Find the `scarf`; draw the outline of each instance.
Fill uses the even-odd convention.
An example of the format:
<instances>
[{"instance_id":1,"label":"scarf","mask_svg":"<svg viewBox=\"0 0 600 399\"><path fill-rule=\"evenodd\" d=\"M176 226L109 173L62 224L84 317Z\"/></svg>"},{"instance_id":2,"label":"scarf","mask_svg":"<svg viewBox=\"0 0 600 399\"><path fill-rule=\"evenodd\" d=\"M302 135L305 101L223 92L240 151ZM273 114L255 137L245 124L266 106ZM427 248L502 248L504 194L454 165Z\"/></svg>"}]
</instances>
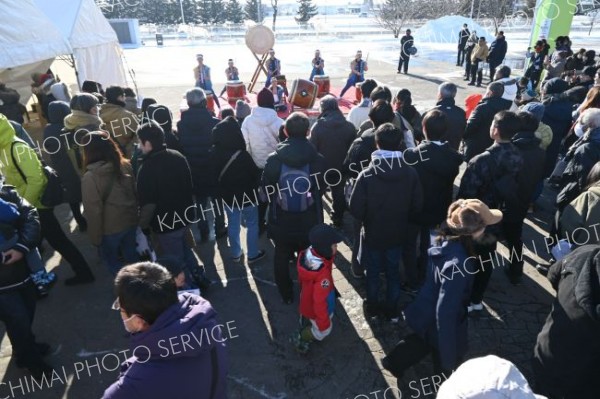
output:
<instances>
[{"instance_id":1,"label":"scarf","mask_svg":"<svg viewBox=\"0 0 600 399\"><path fill-rule=\"evenodd\" d=\"M402 151L394 151L384 150L378 149L372 153L372 160L376 159L380 159L387 158L387 159L394 158L402 159Z\"/></svg>"},{"instance_id":2,"label":"scarf","mask_svg":"<svg viewBox=\"0 0 600 399\"><path fill-rule=\"evenodd\" d=\"M64 119L64 125L67 130L75 130L79 128L84 127L94 126L94 129L99 129L103 122L97 115L93 115L85 112L77 110L73 110L71 114L67 115Z\"/></svg>"}]
</instances>

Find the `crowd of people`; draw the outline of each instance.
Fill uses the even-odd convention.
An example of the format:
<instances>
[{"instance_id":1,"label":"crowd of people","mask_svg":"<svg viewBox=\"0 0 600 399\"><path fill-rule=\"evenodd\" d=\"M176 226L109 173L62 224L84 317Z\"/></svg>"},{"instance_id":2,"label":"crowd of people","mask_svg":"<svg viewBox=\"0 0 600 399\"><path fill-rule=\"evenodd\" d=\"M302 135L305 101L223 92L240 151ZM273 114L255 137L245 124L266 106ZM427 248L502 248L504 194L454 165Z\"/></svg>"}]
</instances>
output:
<instances>
[{"instance_id":1,"label":"crowd of people","mask_svg":"<svg viewBox=\"0 0 600 399\"><path fill-rule=\"evenodd\" d=\"M210 72L199 55L195 78L200 84L186 92L187 107L176 124L169 108L148 97L139 105L131 89L87 82L79 93L62 102L51 89L57 85L51 74L33 76L37 92L48 122L43 135L50 144L38 149L21 125L13 108L0 118L1 173L0 218L3 264L0 271L0 319L4 321L17 363L38 378L53 371L43 359L50 346L36 342L32 330L35 298L47 295L57 276L45 270L38 248L43 237L71 266L75 275L65 280L66 285L90 284L95 279L86 259L63 231L53 211L58 203L68 203L80 231L86 232L115 281L118 309L134 346L142 344L152 349L149 359L130 358L125 364L119 380L105 392L104 398L165 397L156 377L165 373L178 381L179 397L225 398L227 360L223 345L213 341L208 350L193 349L186 358L154 356L161 338L196 332L216 324L216 315L209 302L194 294L178 292L192 289L204 296L211 284L196 252L197 243L228 237L230 261L252 265L267 256L259 238L264 232L274 245L273 266L275 283L284 304L299 302L300 326L289 338L297 351L306 354L314 343L325 339L332 331L336 293L332 270L338 245L347 235L352 243L351 276L365 282L365 318L409 325L412 331L381 362L400 382L405 371L431 353L436 374L453 375L439 392L457 392L473 362L466 362L468 315L482 312L499 242L504 242L511 254L505 274L517 291L523 276L523 224L545 187L556 194L556 212L550 235L556 248L551 268L539 267L559 293L534 348L534 391L549 398L597 398L600 390L596 377L600 371L600 241L596 227L600 221L600 67L591 51L571 52L568 38L557 38L554 52L538 62L547 45L539 41L524 77L518 78L503 64L507 44L501 31L490 48L465 26L460 39L457 66L467 63L466 75L473 84L482 85L481 62L489 62L491 78L484 95L467 99L465 110L456 103L457 85L448 81L438 86L436 107L421 113L415 108L409 88L395 92L369 78L360 87L363 99L345 117L334 95L320 99L320 115L313 126L305 114L296 111L283 120L277 115L273 89L266 87L257 94L257 105L251 108L242 100L214 115L206 106L211 95ZM41 151L47 151L65 190L60 201L50 201L54 171L43 163ZM358 52L352 68L362 80L366 65ZM331 194L331 226L325 223L326 192ZM158 257L138 251L144 241L156 250ZM521 374L513 380L533 396ZM403 292L414 299L407 305L398 303ZM324 65L316 53L313 74ZM298 288L292 280L291 266L298 270ZM1 99L15 95L0 85ZM408 57L397 68L407 73ZM464 165L457 191L453 185ZM241 242L241 227L246 229L246 243ZM413 46L409 30L404 45Z\"/></svg>"}]
</instances>

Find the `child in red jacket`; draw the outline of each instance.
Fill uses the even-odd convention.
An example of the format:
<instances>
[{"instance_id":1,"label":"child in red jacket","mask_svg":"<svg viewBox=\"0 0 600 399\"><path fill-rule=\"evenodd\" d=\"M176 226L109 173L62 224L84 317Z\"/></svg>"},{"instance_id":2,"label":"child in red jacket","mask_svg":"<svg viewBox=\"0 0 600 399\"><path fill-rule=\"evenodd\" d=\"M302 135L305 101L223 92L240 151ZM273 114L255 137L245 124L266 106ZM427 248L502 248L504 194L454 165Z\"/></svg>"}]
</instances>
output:
<instances>
[{"instance_id":1,"label":"child in red jacket","mask_svg":"<svg viewBox=\"0 0 600 399\"><path fill-rule=\"evenodd\" d=\"M336 230L330 226L324 224L320 224L313 227L309 233L310 247L299 254L297 264L299 281L301 286L300 301L300 329L292 336L292 341L297 351L303 354L307 353L311 342L315 340L321 341L330 334L332 327L331 319L333 315L335 302L335 289L332 276L333 259L337 250L337 244L343 240L343 236Z\"/></svg>"}]
</instances>

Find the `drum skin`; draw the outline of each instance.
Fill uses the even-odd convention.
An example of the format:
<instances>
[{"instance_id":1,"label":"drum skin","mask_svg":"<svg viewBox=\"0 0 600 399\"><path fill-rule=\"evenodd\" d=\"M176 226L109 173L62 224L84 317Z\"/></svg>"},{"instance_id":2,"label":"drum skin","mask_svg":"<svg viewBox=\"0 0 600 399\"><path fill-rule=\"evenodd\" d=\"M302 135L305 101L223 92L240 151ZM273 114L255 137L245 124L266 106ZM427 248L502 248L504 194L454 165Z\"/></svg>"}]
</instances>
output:
<instances>
[{"instance_id":1,"label":"drum skin","mask_svg":"<svg viewBox=\"0 0 600 399\"><path fill-rule=\"evenodd\" d=\"M247 47L252 51L257 54L266 54L274 46L275 42L275 38L274 34L272 30L266 26L262 25L255 25L247 30L245 37L245 42Z\"/></svg>"},{"instance_id":2,"label":"drum skin","mask_svg":"<svg viewBox=\"0 0 600 399\"><path fill-rule=\"evenodd\" d=\"M320 98L330 93L330 78L326 75L317 75L312 79L314 79L314 83L318 85L317 97Z\"/></svg>"},{"instance_id":3,"label":"drum skin","mask_svg":"<svg viewBox=\"0 0 600 399\"><path fill-rule=\"evenodd\" d=\"M293 81L292 89L290 93L290 103L294 106L301 108L308 109L312 108L314 104L317 97L317 92L318 88L317 84L308 80L302 79L297 79Z\"/></svg>"}]
</instances>

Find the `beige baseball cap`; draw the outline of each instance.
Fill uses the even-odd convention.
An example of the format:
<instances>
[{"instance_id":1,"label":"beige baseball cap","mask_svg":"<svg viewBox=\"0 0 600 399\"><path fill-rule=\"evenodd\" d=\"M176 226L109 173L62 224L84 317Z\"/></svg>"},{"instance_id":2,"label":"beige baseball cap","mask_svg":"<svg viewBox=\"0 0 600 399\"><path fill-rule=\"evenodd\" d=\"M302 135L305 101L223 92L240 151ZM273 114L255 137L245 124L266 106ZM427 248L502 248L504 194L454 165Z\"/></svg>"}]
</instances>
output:
<instances>
[{"instance_id":1,"label":"beige baseball cap","mask_svg":"<svg viewBox=\"0 0 600 399\"><path fill-rule=\"evenodd\" d=\"M489 225L499 223L502 219L503 215L501 211L497 209L491 209L481 201L477 199L460 199L451 204L448 210L446 222L449 227L455 230L462 231L466 234L475 232Z\"/></svg>"}]
</instances>

